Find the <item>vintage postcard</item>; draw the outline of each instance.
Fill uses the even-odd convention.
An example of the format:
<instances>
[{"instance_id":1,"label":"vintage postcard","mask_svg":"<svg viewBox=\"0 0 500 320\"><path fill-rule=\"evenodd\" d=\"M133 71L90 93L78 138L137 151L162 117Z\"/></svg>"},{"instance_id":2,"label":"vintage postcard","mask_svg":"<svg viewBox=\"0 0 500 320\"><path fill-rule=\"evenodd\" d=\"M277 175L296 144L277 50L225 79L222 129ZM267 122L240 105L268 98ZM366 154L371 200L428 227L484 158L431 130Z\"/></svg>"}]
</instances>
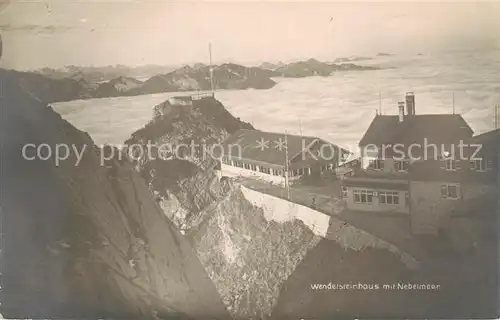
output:
<instances>
[{"instance_id":1,"label":"vintage postcard","mask_svg":"<svg viewBox=\"0 0 500 320\"><path fill-rule=\"evenodd\" d=\"M500 2L413 2L263 1L1 0L0 15L0 318L11 319L436 319L493 319L499 317L498 224L500 201Z\"/></svg>"}]
</instances>

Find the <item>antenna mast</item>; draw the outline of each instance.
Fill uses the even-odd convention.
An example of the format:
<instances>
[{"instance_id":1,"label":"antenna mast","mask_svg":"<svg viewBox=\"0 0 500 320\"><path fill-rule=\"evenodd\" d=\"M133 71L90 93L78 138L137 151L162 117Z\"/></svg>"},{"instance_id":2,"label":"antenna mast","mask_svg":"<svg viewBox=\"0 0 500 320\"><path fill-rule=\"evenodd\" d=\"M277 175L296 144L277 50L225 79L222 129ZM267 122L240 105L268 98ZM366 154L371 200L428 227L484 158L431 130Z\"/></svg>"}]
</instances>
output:
<instances>
[{"instance_id":1,"label":"antenna mast","mask_svg":"<svg viewBox=\"0 0 500 320\"><path fill-rule=\"evenodd\" d=\"M212 97L215 97L214 83L213 74L212 54L212 52L211 41L210 43L209 41L209 48L210 72L210 77L211 87Z\"/></svg>"},{"instance_id":2,"label":"antenna mast","mask_svg":"<svg viewBox=\"0 0 500 320\"><path fill-rule=\"evenodd\" d=\"M382 115L382 102L381 93L379 90L379 114Z\"/></svg>"},{"instance_id":3,"label":"antenna mast","mask_svg":"<svg viewBox=\"0 0 500 320\"><path fill-rule=\"evenodd\" d=\"M498 129L498 111L500 107L500 105L495 105L495 129Z\"/></svg>"},{"instance_id":4,"label":"antenna mast","mask_svg":"<svg viewBox=\"0 0 500 320\"><path fill-rule=\"evenodd\" d=\"M453 114L455 114L455 103L454 92L452 92L452 102Z\"/></svg>"},{"instance_id":5,"label":"antenna mast","mask_svg":"<svg viewBox=\"0 0 500 320\"><path fill-rule=\"evenodd\" d=\"M287 131L285 131L285 185L287 197L288 201L290 198L290 193L288 177L289 176L288 169L288 150L287 135Z\"/></svg>"},{"instance_id":6,"label":"antenna mast","mask_svg":"<svg viewBox=\"0 0 500 320\"><path fill-rule=\"evenodd\" d=\"M451 104L453 108L453 114L455 114L455 92L454 90L451 94Z\"/></svg>"}]
</instances>

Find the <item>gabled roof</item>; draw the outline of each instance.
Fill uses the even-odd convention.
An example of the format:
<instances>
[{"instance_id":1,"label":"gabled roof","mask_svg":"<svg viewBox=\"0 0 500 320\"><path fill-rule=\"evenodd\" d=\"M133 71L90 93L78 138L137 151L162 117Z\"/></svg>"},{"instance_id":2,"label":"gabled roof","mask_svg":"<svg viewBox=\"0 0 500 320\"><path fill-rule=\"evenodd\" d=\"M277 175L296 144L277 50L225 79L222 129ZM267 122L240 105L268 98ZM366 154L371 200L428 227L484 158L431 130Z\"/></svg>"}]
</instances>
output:
<instances>
[{"instance_id":1,"label":"gabled roof","mask_svg":"<svg viewBox=\"0 0 500 320\"><path fill-rule=\"evenodd\" d=\"M496 129L491 131L490 131L477 135L472 138L472 142L473 144L477 144L482 146L482 150L483 152L496 154L500 153L500 129Z\"/></svg>"},{"instance_id":2,"label":"gabled roof","mask_svg":"<svg viewBox=\"0 0 500 320\"><path fill-rule=\"evenodd\" d=\"M288 148L288 159L290 160L295 156L299 154L305 149L310 146L316 141L320 141L322 143L329 144L345 153L347 151L335 145L316 137L293 135L281 133L267 132L256 130L240 129L223 142L224 155L234 158L241 156L242 159L247 159L277 165L284 165L286 157L285 149L279 147L279 142L285 142L285 135ZM260 141L265 142L265 147L262 148ZM242 150L240 156L238 149Z\"/></svg>"},{"instance_id":3,"label":"gabled roof","mask_svg":"<svg viewBox=\"0 0 500 320\"><path fill-rule=\"evenodd\" d=\"M418 143L423 144L426 137L428 142L437 143L443 143L450 142L454 140L469 137L473 134L473 131L461 115L455 114L427 114L425 115L413 115L411 116L405 115L403 122L399 122L399 116L391 115L377 115L373 120L365 134L361 140L358 146L366 146L370 144L378 145L390 145L399 144L408 145L414 143Z\"/></svg>"}]
</instances>

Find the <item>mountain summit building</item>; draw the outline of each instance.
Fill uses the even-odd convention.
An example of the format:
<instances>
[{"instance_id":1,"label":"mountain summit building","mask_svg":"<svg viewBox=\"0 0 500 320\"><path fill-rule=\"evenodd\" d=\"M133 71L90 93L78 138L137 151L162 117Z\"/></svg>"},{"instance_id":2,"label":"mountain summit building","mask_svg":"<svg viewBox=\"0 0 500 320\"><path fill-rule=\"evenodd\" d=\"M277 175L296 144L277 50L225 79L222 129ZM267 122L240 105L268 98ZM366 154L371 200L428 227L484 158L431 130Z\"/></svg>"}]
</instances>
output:
<instances>
[{"instance_id":1,"label":"mountain summit building","mask_svg":"<svg viewBox=\"0 0 500 320\"><path fill-rule=\"evenodd\" d=\"M359 144L362 166L353 176L343 180L341 190L348 209L353 211L390 212L397 214L409 215L411 223L411 232L418 234L437 234L453 214L461 210L469 200L497 192L495 178L497 170L496 155L492 152L475 153L480 140L484 140L494 134L473 137L473 131L460 114L415 114L415 99L413 93L407 93L405 102L398 102L399 115L376 115Z\"/></svg>"},{"instance_id":2,"label":"mountain summit building","mask_svg":"<svg viewBox=\"0 0 500 320\"><path fill-rule=\"evenodd\" d=\"M242 176L259 178L276 183L285 183L285 174L288 169L288 181L293 181L305 176L318 176L325 172L333 172L350 153L346 150L338 146L316 137L292 135L254 130L241 129L225 140L222 146L221 169L223 176Z\"/></svg>"}]
</instances>

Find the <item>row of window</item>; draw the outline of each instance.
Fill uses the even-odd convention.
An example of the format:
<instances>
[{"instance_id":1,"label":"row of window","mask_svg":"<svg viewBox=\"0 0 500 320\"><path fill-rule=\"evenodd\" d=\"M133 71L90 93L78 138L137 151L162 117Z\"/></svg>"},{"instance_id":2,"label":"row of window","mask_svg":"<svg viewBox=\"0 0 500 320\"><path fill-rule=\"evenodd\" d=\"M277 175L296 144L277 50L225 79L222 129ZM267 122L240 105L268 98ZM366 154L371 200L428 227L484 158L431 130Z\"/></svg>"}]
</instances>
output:
<instances>
[{"instance_id":1,"label":"row of window","mask_svg":"<svg viewBox=\"0 0 500 320\"><path fill-rule=\"evenodd\" d=\"M479 159L470 161L471 165L471 170L480 171L487 171L492 170L492 160ZM460 168L457 165L457 161L453 159L443 159L444 164L443 168L448 171L454 171ZM385 164L384 160L378 159L369 160L369 168L377 170L384 170ZM401 160L394 160L394 166L395 170L400 171L408 171L408 162Z\"/></svg>"},{"instance_id":2,"label":"row of window","mask_svg":"<svg viewBox=\"0 0 500 320\"><path fill-rule=\"evenodd\" d=\"M369 160L369 167L376 170L384 170L385 164L384 160L380 159L371 159L373 160ZM395 160L394 162L394 166L395 170L400 171L407 171L408 169L408 161L400 160Z\"/></svg>"},{"instance_id":3,"label":"row of window","mask_svg":"<svg viewBox=\"0 0 500 320\"><path fill-rule=\"evenodd\" d=\"M397 205L401 204L400 203L400 196L398 192L385 191L377 192L372 191L368 190L355 189L353 191L354 199L354 203L369 204L373 203L373 198L378 196L379 204ZM347 197L347 190L342 189L343 196Z\"/></svg>"},{"instance_id":4,"label":"row of window","mask_svg":"<svg viewBox=\"0 0 500 320\"><path fill-rule=\"evenodd\" d=\"M471 170L480 171L487 171L492 170L493 164L494 163L490 160L478 159L480 160L472 160L471 163Z\"/></svg>"},{"instance_id":5,"label":"row of window","mask_svg":"<svg viewBox=\"0 0 500 320\"><path fill-rule=\"evenodd\" d=\"M400 205L400 193L398 192L385 191L377 192L372 191L368 190L357 189L353 190L354 200L355 203L366 204L372 204L375 196L376 198L378 195L379 204L396 205ZM445 184L441 186L441 198L447 199L456 200L460 198L460 184ZM347 199L347 189L344 185L342 188L342 197Z\"/></svg>"},{"instance_id":6,"label":"row of window","mask_svg":"<svg viewBox=\"0 0 500 320\"><path fill-rule=\"evenodd\" d=\"M259 166L253 164L249 164L241 161L237 161L229 160L225 158L222 158L222 163L232 166L244 169L263 173L276 176L284 176L284 170L280 169L272 169L267 167ZM300 169L290 170L290 177L294 177L299 176L306 175L311 173L311 168L298 168ZM333 164L332 167L333 169Z\"/></svg>"},{"instance_id":7,"label":"row of window","mask_svg":"<svg viewBox=\"0 0 500 320\"><path fill-rule=\"evenodd\" d=\"M493 164L494 163L490 160L482 159L479 159L475 160L471 160L470 163L470 169L476 171L488 171L492 170ZM461 168L457 165L457 160L451 159L446 159L444 160L445 166L444 164L444 169L450 171L454 171Z\"/></svg>"}]
</instances>

